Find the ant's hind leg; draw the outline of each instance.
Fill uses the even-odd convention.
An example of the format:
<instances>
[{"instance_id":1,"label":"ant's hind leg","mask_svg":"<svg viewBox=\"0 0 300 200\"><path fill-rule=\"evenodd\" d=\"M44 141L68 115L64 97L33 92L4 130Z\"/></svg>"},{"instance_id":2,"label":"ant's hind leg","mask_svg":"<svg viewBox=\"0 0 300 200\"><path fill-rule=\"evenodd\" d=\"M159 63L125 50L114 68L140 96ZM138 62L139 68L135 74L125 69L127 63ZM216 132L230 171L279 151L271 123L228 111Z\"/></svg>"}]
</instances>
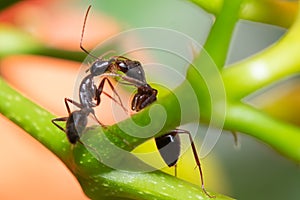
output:
<instances>
[{"instance_id":1,"label":"ant's hind leg","mask_svg":"<svg viewBox=\"0 0 300 200\"><path fill-rule=\"evenodd\" d=\"M68 117L62 117L60 118L56 118L51 120L52 123L57 127L64 132L66 132L66 130L58 124L55 122L60 121L67 121Z\"/></svg>"},{"instance_id":2,"label":"ant's hind leg","mask_svg":"<svg viewBox=\"0 0 300 200\"><path fill-rule=\"evenodd\" d=\"M99 124L104 128L106 128L106 125L105 125L99 121L95 114L96 113L92 113L93 116L97 123Z\"/></svg>"},{"instance_id":3,"label":"ant's hind leg","mask_svg":"<svg viewBox=\"0 0 300 200\"><path fill-rule=\"evenodd\" d=\"M82 109L83 106L79 103L71 99L67 98L64 99L64 101L69 115L71 113L70 108L68 102L71 103L77 107L81 109Z\"/></svg>"},{"instance_id":4,"label":"ant's hind leg","mask_svg":"<svg viewBox=\"0 0 300 200\"><path fill-rule=\"evenodd\" d=\"M200 161L196 148L195 144L194 144L192 136L190 132L185 130L180 129L176 129L173 131L177 134L186 134L190 137L189 138L191 144L192 150L196 164L197 164L199 170L201 181L201 187L204 193L210 198L214 198L216 196L211 196L206 190L204 186L204 182L203 173L201 167Z\"/></svg>"}]
</instances>

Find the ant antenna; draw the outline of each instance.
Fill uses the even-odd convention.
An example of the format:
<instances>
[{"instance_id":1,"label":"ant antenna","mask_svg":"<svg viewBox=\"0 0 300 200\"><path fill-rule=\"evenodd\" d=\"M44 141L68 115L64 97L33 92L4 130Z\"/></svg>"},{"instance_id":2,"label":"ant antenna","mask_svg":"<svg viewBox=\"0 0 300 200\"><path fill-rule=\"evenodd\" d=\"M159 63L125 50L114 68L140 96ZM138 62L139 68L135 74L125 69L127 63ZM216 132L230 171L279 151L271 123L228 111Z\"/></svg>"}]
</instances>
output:
<instances>
[{"instance_id":1,"label":"ant antenna","mask_svg":"<svg viewBox=\"0 0 300 200\"><path fill-rule=\"evenodd\" d=\"M92 57L96 59L97 59L99 58L93 55L83 47L82 42L83 44L83 39L85 28L86 23L89 12L91 8L91 6L90 4L86 12L86 14L84 19L84 23L82 29L81 37L80 42L80 46L81 50L82 50L87 54Z\"/></svg>"},{"instance_id":2,"label":"ant antenna","mask_svg":"<svg viewBox=\"0 0 300 200\"><path fill-rule=\"evenodd\" d=\"M97 57L92 54L87 50L83 47L83 40L85 29L86 24L88 15L91 8L91 6L90 4L86 12L83 25L81 34L80 43L80 49L85 52L85 53L93 58L97 59L95 60L100 60L105 56L111 53L115 53L117 51L113 50L110 50L101 55L100 58ZM85 71L87 73L90 69L90 68Z\"/></svg>"}]
</instances>

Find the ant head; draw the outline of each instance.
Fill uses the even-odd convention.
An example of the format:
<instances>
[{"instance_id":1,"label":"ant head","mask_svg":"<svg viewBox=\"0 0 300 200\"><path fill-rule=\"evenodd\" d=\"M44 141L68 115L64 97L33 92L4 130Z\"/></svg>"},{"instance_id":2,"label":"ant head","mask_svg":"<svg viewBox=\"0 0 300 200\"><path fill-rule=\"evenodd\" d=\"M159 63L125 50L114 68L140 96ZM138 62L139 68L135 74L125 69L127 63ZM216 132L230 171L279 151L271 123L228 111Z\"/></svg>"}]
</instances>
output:
<instances>
[{"instance_id":1,"label":"ant head","mask_svg":"<svg viewBox=\"0 0 300 200\"><path fill-rule=\"evenodd\" d=\"M135 61L133 61L130 65L128 71L126 73L127 76L132 78L135 79L136 79L144 83L146 83L145 74L143 69L139 62Z\"/></svg>"},{"instance_id":2,"label":"ant head","mask_svg":"<svg viewBox=\"0 0 300 200\"><path fill-rule=\"evenodd\" d=\"M140 62L139 61L131 60L127 58L120 56L115 58L114 57L114 61L117 66L118 66L119 70L123 72L129 77L140 81L144 83L146 83L145 74L142 66Z\"/></svg>"}]
</instances>

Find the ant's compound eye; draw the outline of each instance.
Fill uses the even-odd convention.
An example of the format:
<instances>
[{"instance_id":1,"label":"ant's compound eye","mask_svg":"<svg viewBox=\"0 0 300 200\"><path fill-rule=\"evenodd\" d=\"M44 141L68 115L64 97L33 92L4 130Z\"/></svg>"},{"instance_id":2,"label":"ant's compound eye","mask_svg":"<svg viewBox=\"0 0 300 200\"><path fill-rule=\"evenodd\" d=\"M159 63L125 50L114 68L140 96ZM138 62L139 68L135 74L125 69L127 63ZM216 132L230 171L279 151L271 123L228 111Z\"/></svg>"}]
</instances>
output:
<instances>
[{"instance_id":1,"label":"ant's compound eye","mask_svg":"<svg viewBox=\"0 0 300 200\"><path fill-rule=\"evenodd\" d=\"M119 65L119 67L123 68L127 68L125 64L126 63L120 62Z\"/></svg>"},{"instance_id":2,"label":"ant's compound eye","mask_svg":"<svg viewBox=\"0 0 300 200\"><path fill-rule=\"evenodd\" d=\"M121 69L119 70L125 73L128 71L128 66L125 64L127 63L125 63L122 61L117 63L119 68Z\"/></svg>"}]
</instances>

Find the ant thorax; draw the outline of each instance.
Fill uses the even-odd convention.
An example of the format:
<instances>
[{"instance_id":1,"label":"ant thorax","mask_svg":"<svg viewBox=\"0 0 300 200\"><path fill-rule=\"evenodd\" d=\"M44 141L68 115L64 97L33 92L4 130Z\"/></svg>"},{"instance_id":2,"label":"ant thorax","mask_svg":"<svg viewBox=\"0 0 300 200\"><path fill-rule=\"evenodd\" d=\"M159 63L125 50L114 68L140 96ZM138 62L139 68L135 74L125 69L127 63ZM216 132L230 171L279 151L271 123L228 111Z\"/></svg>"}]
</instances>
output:
<instances>
[{"instance_id":1,"label":"ant thorax","mask_svg":"<svg viewBox=\"0 0 300 200\"><path fill-rule=\"evenodd\" d=\"M109 70L110 66L110 62L105 60L96 60L92 65L87 71L89 70L92 75L94 76L98 76L104 73Z\"/></svg>"},{"instance_id":2,"label":"ant thorax","mask_svg":"<svg viewBox=\"0 0 300 200\"><path fill-rule=\"evenodd\" d=\"M79 96L80 102L82 106L87 108L96 106L95 102L94 104L95 94L97 88L95 84L94 83L93 76L94 75L90 74L86 76L82 81L79 88Z\"/></svg>"}]
</instances>

